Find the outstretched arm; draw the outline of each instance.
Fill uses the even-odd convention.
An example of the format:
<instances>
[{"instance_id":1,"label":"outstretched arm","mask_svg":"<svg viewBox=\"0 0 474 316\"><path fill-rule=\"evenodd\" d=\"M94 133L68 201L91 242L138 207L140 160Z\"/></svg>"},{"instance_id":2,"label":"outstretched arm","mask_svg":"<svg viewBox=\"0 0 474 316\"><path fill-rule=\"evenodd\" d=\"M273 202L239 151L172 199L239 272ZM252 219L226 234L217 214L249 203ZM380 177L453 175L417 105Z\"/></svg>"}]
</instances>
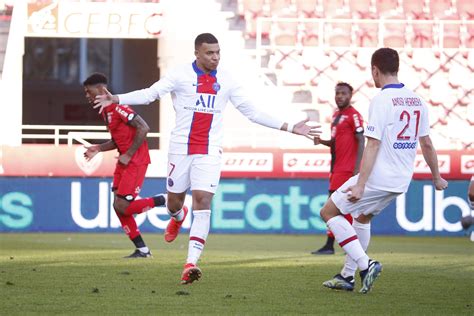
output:
<instances>
[{"instance_id":1,"label":"outstretched arm","mask_svg":"<svg viewBox=\"0 0 474 316\"><path fill-rule=\"evenodd\" d=\"M103 94L96 96L94 108L100 107L99 112L100 114L104 108L112 104L126 104L131 105L148 104L154 101L159 98L158 90L154 88L154 85L149 88L138 90L124 94L116 95L112 95L105 87L103 90Z\"/></svg>"},{"instance_id":2,"label":"outstretched arm","mask_svg":"<svg viewBox=\"0 0 474 316\"><path fill-rule=\"evenodd\" d=\"M234 87L230 93L230 100L237 110L239 111L251 121L264 126L285 131L296 134L302 135L311 139L321 133L319 125L312 127L306 124L309 120L304 120L293 125L289 122L285 122L257 109L253 102L249 98L243 87L236 82Z\"/></svg>"},{"instance_id":3,"label":"outstretched arm","mask_svg":"<svg viewBox=\"0 0 474 316\"><path fill-rule=\"evenodd\" d=\"M105 88L104 93L96 97L94 109L100 107L99 112L100 114L104 108L114 103L119 104L135 105L148 104L160 98L166 94L174 90L177 80L175 75L172 71L148 88L138 90L123 94L113 95Z\"/></svg>"},{"instance_id":4,"label":"outstretched arm","mask_svg":"<svg viewBox=\"0 0 474 316\"><path fill-rule=\"evenodd\" d=\"M430 169L432 174L433 180L436 190L444 190L448 185L447 181L441 177L439 170L437 156L436 152L429 136L424 136L419 138L421 150L424 158Z\"/></svg>"},{"instance_id":5,"label":"outstretched arm","mask_svg":"<svg viewBox=\"0 0 474 316\"><path fill-rule=\"evenodd\" d=\"M294 125L284 122L280 128L280 130L288 131L288 132L308 137L309 138L319 136L321 133L320 129L320 125L312 126L310 126L306 124L309 120L310 119L306 119L304 120L299 122ZM255 122L268 127L272 127L273 126L266 125L265 122L261 122L253 121ZM261 116L264 113L260 113Z\"/></svg>"},{"instance_id":6,"label":"outstretched arm","mask_svg":"<svg viewBox=\"0 0 474 316\"><path fill-rule=\"evenodd\" d=\"M238 110L251 121L258 124L268 127L285 131L296 134L305 136L312 139L312 138L321 134L320 125L314 126L310 126L305 123L309 121L309 119L304 120L297 123L293 125L293 124L286 122L282 122L281 120L274 117L264 112L257 110L255 106L243 97L237 98L235 97L230 100Z\"/></svg>"}]
</instances>

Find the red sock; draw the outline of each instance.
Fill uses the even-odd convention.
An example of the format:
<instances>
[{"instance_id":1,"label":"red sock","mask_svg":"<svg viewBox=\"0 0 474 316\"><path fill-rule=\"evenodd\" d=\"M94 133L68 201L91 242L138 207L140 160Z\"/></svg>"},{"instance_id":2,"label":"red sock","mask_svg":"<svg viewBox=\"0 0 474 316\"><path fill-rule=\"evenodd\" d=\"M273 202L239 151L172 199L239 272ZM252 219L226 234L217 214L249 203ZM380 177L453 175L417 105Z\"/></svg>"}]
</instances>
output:
<instances>
[{"instance_id":1,"label":"red sock","mask_svg":"<svg viewBox=\"0 0 474 316\"><path fill-rule=\"evenodd\" d=\"M330 238L334 238L334 236L332 232L328 229L327 230L327 236Z\"/></svg>"},{"instance_id":2,"label":"red sock","mask_svg":"<svg viewBox=\"0 0 474 316\"><path fill-rule=\"evenodd\" d=\"M132 240L139 235L140 235L140 232L138 228L135 220L133 216L131 215L123 215L116 212L117 215L121 223L122 227L124 231L130 239L131 240Z\"/></svg>"},{"instance_id":3,"label":"red sock","mask_svg":"<svg viewBox=\"0 0 474 316\"><path fill-rule=\"evenodd\" d=\"M351 215L352 214L347 214L343 215L350 224L352 225L353 221L353 219Z\"/></svg>"},{"instance_id":4,"label":"red sock","mask_svg":"<svg viewBox=\"0 0 474 316\"><path fill-rule=\"evenodd\" d=\"M153 198L143 198L145 199L141 199L132 201L125 211L126 215L141 214L139 213L145 212L153 208L155 205Z\"/></svg>"}]
</instances>

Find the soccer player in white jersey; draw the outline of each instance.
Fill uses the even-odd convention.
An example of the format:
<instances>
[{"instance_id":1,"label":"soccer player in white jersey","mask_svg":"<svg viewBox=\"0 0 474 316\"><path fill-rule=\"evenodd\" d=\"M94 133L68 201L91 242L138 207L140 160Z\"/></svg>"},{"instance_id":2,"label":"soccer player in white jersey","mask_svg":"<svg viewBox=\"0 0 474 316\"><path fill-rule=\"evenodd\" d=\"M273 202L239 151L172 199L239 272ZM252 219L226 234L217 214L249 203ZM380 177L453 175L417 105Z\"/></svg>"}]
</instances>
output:
<instances>
[{"instance_id":1,"label":"soccer player in white jersey","mask_svg":"<svg viewBox=\"0 0 474 316\"><path fill-rule=\"evenodd\" d=\"M353 291L355 271L359 268L362 285L359 292L368 293L383 267L379 262L369 259L366 252L370 239L370 220L399 195L406 192L412 178L417 147L419 142L425 160L431 171L435 188L440 191L447 187L447 181L440 176L436 152L429 136L428 110L424 101L398 81L399 57L395 50L388 48L381 48L374 52L371 61L372 75L376 88L382 88L370 103L368 124L365 133L367 144L364 151L359 174L352 177L333 193L321 210L321 215L335 236L336 240L346 253L345 263L341 272L332 279L323 283L325 287ZM350 213L354 219L352 227L343 215Z\"/></svg>"},{"instance_id":2,"label":"soccer player in white jersey","mask_svg":"<svg viewBox=\"0 0 474 316\"><path fill-rule=\"evenodd\" d=\"M320 135L319 127L310 127L302 121L294 125L284 122L258 110L247 96L241 86L227 70L219 68L220 48L217 39L209 32L197 36L195 40L195 61L176 68L148 88L120 95L112 95L108 92L96 98L96 107L103 108L113 103L134 105L151 103L170 92L176 114L176 124L171 134L169 149L167 188L168 193L167 206L171 219L166 229L165 240L169 243L176 238L188 211L183 205L186 193L189 188L192 192L193 220L190 232L188 255L181 279L181 284L189 284L201 277L201 271L196 265L208 236L210 225L211 201L219 183L221 163L223 131L223 113L228 100L244 115L252 121L261 125L309 137Z\"/></svg>"}]
</instances>

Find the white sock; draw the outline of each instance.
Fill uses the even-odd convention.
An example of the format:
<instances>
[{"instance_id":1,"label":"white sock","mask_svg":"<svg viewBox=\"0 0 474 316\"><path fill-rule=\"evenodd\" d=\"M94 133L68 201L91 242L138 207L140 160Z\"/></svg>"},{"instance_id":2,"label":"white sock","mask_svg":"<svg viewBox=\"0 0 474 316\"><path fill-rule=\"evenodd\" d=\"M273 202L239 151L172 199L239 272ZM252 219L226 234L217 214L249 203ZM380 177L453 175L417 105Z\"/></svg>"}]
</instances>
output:
<instances>
[{"instance_id":1,"label":"white sock","mask_svg":"<svg viewBox=\"0 0 474 316\"><path fill-rule=\"evenodd\" d=\"M148 247L146 246L144 247L142 247L138 248L139 251L143 253L148 253L150 251Z\"/></svg>"},{"instance_id":2,"label":"white sock","mask_svg":"<svg viewBox=\"0 0 474 316\"><path fill-rule=\"evenodd\" d=\"M357 237L357 235L354 229L351 225L342 215L339 215L334 217L327 221L327 224L334 235L336 240L339 244L344 250L357 264L360 270L364 270L368 268L368 263L369 259L362 247Z\"/></svg>"},{"instance_id":3,"label":"white sock","mask_svg":"<svg viewBox=\"0 0 474 316\"><path fill-rule=\"evenodd\" d=\"M360 243L364 251L366 252L370 241L371 233L371 226L370 222L365 224L359 222L354 219L352 226L357 234ZM345 263L341 272L342 277L346 277L350 276L354 277L357 269L357 264L350 256L346 255Z\"/></svg>"},{"instance_id":4,"label":"white sock","mask_svg":"<svg viewBox=\"0 0 474 316\"><path fill-rule=\"evenodd\" d=\"M178 222L183 220L184 218L184 213L183 209L181 209L178 211L174 213L172 213L167 207L167 211L171 218Z\"/></svg>"},{"instance_id":5,"label":"white sock","mask_svg":"<svg viewBox=\"0 0 474 316\"><path fill-rule=\"evenodd\" d=\"M186 263L196 264L200 257L204 247L204 245L208 235L210 227L210 210L194 210L193 213L193 220L190 231L190 237L188 249L188 255Z\"/></svg>"}]
</instances>

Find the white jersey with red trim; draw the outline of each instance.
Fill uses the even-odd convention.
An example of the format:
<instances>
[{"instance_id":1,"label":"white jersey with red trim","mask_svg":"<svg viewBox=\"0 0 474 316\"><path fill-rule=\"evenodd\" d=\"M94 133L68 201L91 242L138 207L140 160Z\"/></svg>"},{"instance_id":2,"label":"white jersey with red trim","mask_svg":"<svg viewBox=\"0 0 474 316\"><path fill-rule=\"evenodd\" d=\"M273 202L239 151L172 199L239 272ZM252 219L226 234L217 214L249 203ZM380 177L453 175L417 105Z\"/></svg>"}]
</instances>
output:
<instances>
[{"instance_id":1,"label":"white jersey with red trim","mask_svg":"<svg viewBox=\"0 0 474 316\"><path fill-rule=\"evenodd\" d=\"M222 155L223 127L223 113L229 100L244 116L254 122L271 128L280 129L284 122L257 110L253 103L248 99L241 85L234 80L229 72L220 68L207 74L197 67L196 61L176 68L168 72L165 76L148 88L118 95L120 103L133 105L150 103L162 97L167 93L171 93L173 105L176 112L176 125L171 134L169 150L170 154L201 154Z\"/></svg>"},{"instance_id":2,"label":"white jersey with red trim","mask_svg":"<svg viewBox=\"0 0 474 316\"><path fill-rule=\"evenodd\" d=\"M419 137L429 136L429 119L427 106L421 98L402 84L390 84L383 87L381 91L373 98L369 107L369 119L364 135L382 141L373 168L366 185L376 189L392 192L406 192L414 172L414 165Z\"/></svg>"}]
</instances>

